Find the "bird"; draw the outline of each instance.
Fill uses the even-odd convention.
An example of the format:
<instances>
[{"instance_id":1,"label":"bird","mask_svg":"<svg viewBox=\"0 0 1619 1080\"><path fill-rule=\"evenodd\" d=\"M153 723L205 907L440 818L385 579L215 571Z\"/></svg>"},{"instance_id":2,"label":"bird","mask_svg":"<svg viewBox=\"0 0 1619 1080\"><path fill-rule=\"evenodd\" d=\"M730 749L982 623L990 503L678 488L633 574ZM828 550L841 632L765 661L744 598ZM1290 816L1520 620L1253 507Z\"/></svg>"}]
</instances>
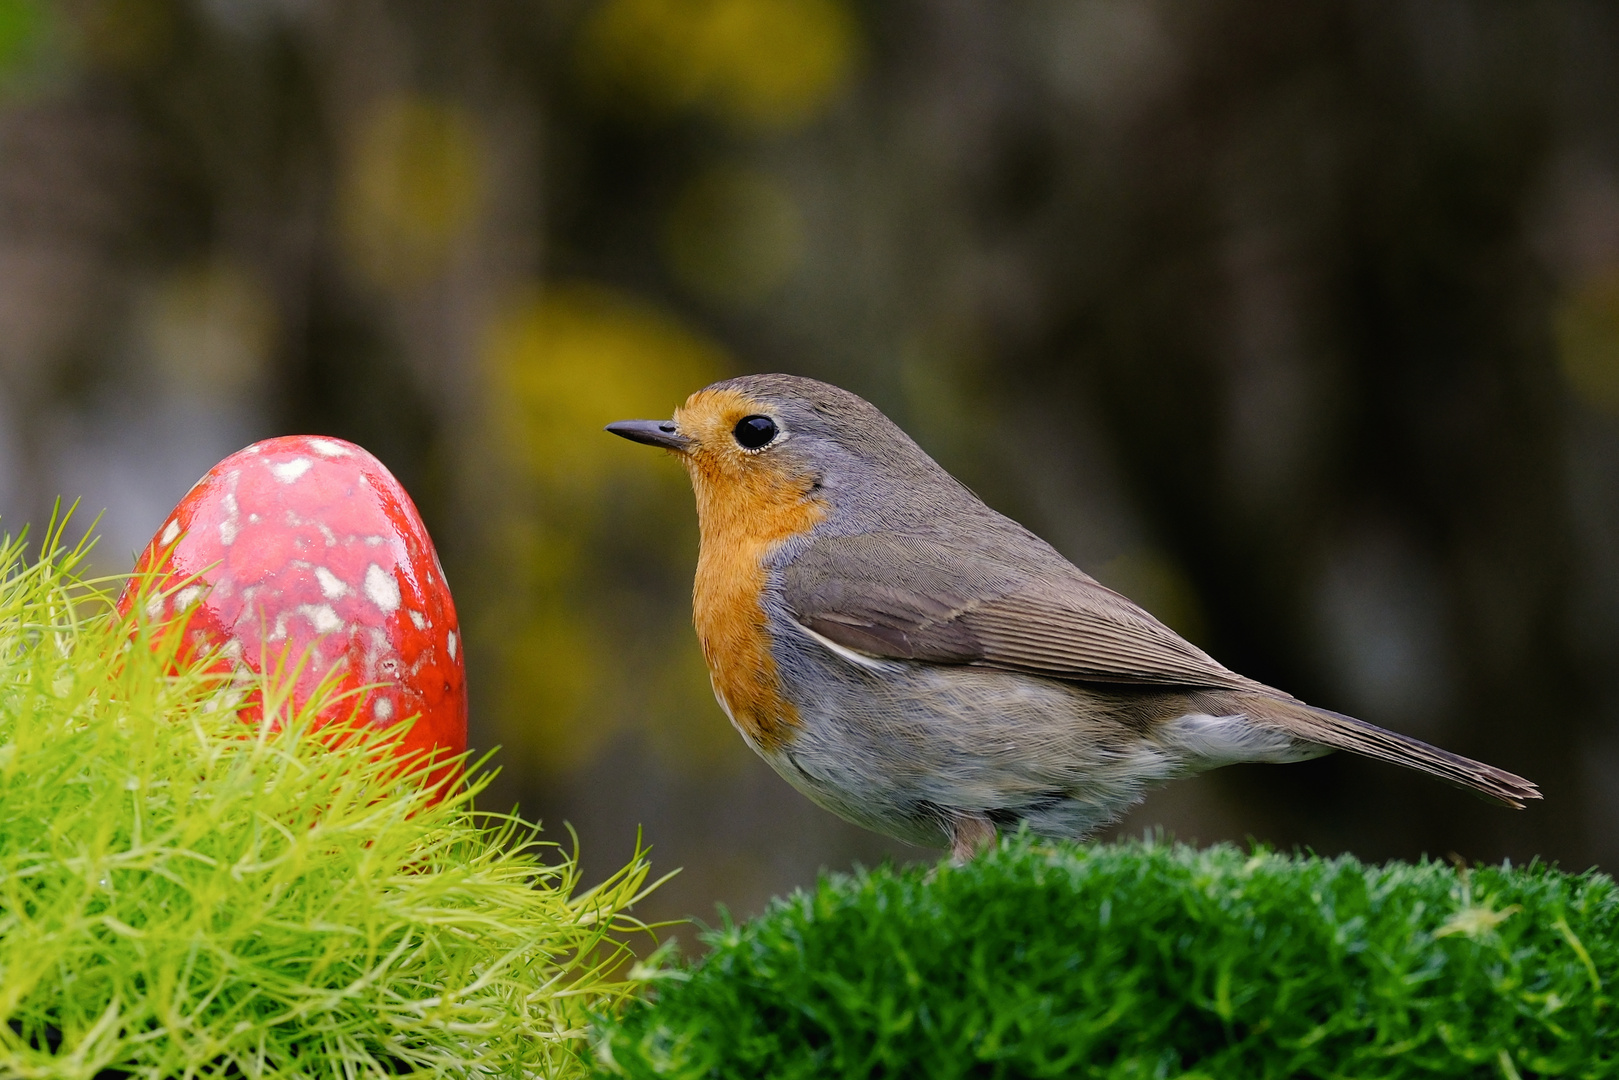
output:
<instances>
[{"instance_id":1,"label":"bird","mask_svg":"<svg viewBox=\"0 0 1619 1080\"><path fill-rule=\"evenodd\" d=\"M862 827L968 861L1018 827L1044 837L1082 839L1114 820L1162 782L1237 762L1295 762L1342 750L1418 770L1514 809L1542 796L1535 784L1516 775L1303 700L1222 666L1135 603L1089 576L1033 532L983 503L870 402L833 384L786 374L755 374L717 382L692 394L670 419L617 421L605 427L615 435L674 453L689 473L696 499L700 543L693 592L694 623L718 702L744 740L792 786L823 808Z\"/></svg>"}]
</instances>

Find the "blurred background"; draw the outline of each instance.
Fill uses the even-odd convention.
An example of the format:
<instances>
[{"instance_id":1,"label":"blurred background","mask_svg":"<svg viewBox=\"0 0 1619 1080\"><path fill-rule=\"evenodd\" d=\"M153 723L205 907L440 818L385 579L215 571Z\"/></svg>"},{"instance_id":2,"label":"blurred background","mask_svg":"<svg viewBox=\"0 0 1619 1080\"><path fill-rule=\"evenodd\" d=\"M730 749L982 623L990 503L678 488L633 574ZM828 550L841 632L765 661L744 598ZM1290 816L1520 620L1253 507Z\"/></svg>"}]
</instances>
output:
<instances>
[{"instance_id":1,"label":"blurred background","mask_svg":"<svg viewBox=\"0 0 1619 1080\"><path fill-rule=\"evenodd\" d=\"M689 392L728 374L780 369L835 381L873 400L978 492L1238 670L1310 699L1522 773L1543 784L1545 804L1513 814L1407 772L1340 756L1287 767L1234 767L1160 790L1117 828L1360 854L1619 864L1619 7L1593 2L1069 0L0 0L0 514L7 529L45 520L58 494L102 511L99 569L121 573L181 495L217 458L272 433L333 433L371 448L412 491L443 555L467 631L474 745L502 747L490 806L578 828L588 873L616 868L643 829L657 870L685 869L644 908L649 917L748 913L824 868L933 857L848 827L792 792L746 749L715 705L688 620L697 531L690 490L677 462L601 433L608 420L667 417Z\"/></svg>"}]
</instances>

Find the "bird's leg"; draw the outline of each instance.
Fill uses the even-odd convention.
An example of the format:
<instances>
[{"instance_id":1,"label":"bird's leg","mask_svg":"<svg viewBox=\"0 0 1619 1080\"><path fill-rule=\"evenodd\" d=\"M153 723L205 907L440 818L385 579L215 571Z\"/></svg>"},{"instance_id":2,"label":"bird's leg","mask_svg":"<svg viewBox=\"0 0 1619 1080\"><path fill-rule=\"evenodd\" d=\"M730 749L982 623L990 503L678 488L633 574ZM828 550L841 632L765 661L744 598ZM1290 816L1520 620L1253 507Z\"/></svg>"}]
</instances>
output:
<instances>
[{"instance_id":1,"label":"bird's leg","mask_svg":"<svg viewBox=\"0 0 1619 1080\"><path fill-rule=\"evenodd\" d=\"M994 823L985 814L954 812L950 815L949 826L952 843L951 850L952 860L959 865L970 861L979 854L993 847L998 840L998 832Z\"/></svg>"}]
</instances>

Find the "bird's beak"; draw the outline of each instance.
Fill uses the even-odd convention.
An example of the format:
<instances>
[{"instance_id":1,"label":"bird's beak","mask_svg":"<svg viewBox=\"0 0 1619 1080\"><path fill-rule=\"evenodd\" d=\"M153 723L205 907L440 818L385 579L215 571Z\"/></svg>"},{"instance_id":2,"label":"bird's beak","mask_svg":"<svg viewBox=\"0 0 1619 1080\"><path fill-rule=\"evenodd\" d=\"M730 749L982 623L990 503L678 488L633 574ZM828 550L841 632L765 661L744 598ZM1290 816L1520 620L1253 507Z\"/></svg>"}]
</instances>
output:
<instances>
[{"instance_id":1,"label":"bird's beak","mask_svg":"<svg viewBox=\"0 0 1619 1080\"><path fill-rule=\"evenodd\" d=\"M605 430L632 441L684 453L693 446L694 440L680 433L674 421L628 420L607 424Z\"/></svg>"}]
</instances>

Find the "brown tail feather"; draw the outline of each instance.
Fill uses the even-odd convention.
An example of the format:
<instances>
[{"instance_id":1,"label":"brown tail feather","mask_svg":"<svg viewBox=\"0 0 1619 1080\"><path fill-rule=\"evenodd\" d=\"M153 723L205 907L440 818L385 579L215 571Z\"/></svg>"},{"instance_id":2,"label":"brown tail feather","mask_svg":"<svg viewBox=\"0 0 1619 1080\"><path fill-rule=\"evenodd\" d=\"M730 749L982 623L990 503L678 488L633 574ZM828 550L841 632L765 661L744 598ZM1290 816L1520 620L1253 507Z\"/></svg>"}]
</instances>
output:
<instances>
[{"instance_id":1,"label":"brown tail feather","mask_svg":"<svg viewBox=\"0 0 1619 1080\"><path fill-rule=\"evenodd\" d=\"M1252 719L1278 727L1297 738L1421 771L1516 809L1523 809L1528 801L1543 798L1536 784L1511 773L1342 714L1292 701L1254 695L1247 712Z\"/></svg>"}]
</instances>

